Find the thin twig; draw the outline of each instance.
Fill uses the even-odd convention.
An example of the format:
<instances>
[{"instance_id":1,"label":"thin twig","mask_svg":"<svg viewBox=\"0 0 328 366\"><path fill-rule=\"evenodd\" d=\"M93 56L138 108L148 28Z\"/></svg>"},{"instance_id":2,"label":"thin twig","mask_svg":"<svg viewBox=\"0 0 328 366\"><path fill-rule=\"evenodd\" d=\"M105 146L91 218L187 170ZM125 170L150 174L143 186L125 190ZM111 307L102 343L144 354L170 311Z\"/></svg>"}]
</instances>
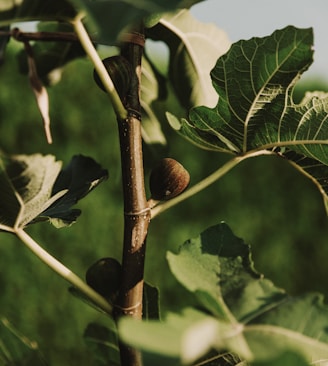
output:
<instances>
[{"instance_id":1,"label":"thin twig","mask_svg":"<svg viewBox=\"0 0 328 366\"><path fill-rule=\"evenodd\" d=\"M17 41L23 42L30 41L36 41L55 42L53 41L62 42L80 42L80 41L76 34L72 32L26 32L22 31L18 28L14 28L9 31L0 31L0 36L9 36L13 37Z\"/></svg>"}]
</instances>

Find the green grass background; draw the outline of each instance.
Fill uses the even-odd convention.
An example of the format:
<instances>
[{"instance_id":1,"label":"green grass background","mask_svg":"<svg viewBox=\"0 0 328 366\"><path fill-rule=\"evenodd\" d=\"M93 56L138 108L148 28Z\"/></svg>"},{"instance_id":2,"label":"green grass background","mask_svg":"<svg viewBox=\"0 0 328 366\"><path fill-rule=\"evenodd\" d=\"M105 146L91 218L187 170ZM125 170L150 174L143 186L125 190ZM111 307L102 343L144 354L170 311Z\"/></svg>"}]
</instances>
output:
<instances>
[{"instance_id":1,"label":"green grass background","mask_svg":"<svg viewBox=\"0 0 328 366\"><path fill-rule=\"evenodd\" d=\"M284 161L274 157L261 157L244 162L211 187L159 216L151 224L149 233L146 263L146 280L160 288L162 310L179 308L181 289L169 273L165 258L167 250L176 251L185 240L196 235L209 226L224 220L236 234L251 245L256 268L277 285L295 295L308 291L320 291L327 296L328 260L328 224L321 197L313 184ZM110 256L120 259L122 242L123 222L119 151L116 122L107 97L93 82L91 64L85 59L68 64L63 74L62 81L49 89L54 144L47 146L40 117L26 76L19 74L14 53L9 51L4 65L0 69L0 149L10 154L39 152L53 154L67 164L72 155L80 153L91 156L109 170L110 179L77 205L84 211L73 227L58 230L46 223L31 226L28 231L43 247L82 277L89 265L101 257ZM0 317L6 317L24 334L37 342L52 365L91 365L90 356L82 337L86 325L91 321L106 322L105 318L70 295L67 290L68 285L42 263L15 238L2 232L0 238ZM193 184L223 164L227 157L216 153L201 150L190 144L165 126L169 143L167 155L180 161L190 171ZM153 159L147 149L145 155L147 177Z\"/></svg>"}]
</instances>

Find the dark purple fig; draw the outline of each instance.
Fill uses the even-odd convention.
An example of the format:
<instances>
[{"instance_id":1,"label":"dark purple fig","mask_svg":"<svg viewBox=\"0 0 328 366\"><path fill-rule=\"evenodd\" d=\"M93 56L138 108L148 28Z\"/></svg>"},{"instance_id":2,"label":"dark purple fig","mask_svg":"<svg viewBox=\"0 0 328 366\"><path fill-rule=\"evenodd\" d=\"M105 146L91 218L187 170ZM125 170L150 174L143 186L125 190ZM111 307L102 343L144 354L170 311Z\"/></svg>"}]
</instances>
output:
<instances>
[{"instance_id":1,"label":"dark purple fig","mask_svg":"<svg viewBox=\"0 0 328 366\"><path fill-rule=\"evenodd\" d=\"M190 181L190 176L188 172L180 163L175 160L171 158L163 158L159 163L152 171L150 177L150 189L152 197L151 198L155 200L169 200L177 196L183 192L188 186Z\"/></svg>"},{"instance_id":2,"label":"dark purple fig","mask_svg":"<svg viewBox=\"0 0 328 366\"><path fill-rule=\"evenodd\" d=\"M113 302L117 296L119 290L121 279L121 265L116 259L108 257L100 259L96 262L90 266L86 273L86 280L87 284L104 297L108 299Z\"/></svg>"},{"instance_id":3,"label":"dark purple fig","mask_svg":"<svg viewBox=\"0 0 328 366\"><path fill-rule=\"evenodd\" d=\"M130 88L131 79L132 75L132 67L128 60L124 57L120 55L115 55L117 56L112 56L104 59L103 63L108 73L111 78L116 89L122 101L125 99L126 95ZM97 84L102 90L106 92L103 84L99 77L98 73L94 69L94 79Z\"/></svg>"}]
</instances>

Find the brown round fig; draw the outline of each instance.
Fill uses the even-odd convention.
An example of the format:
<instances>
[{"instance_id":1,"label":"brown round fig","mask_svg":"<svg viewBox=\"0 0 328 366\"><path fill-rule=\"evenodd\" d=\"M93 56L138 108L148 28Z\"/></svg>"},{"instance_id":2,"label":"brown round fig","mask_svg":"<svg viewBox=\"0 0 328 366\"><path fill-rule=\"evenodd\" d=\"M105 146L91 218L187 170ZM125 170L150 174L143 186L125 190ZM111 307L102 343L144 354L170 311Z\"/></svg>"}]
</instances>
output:
<instances>
[{"instance_id":1,"label":"brown round fig","mask_svg":"<svg viewBox=\"0 0 328 366\"><path fill-rule=\"evenodd\" d=\"M102 60L105 67L114 84L115 88L120 96L121 100L124 100L128 91L130 87L131 80L132 74L132 67L128 60L124 57L120 55L117 55L106 58ZM102 90L106 92L103 84L99 77L98 73L94 69L94 79L97 84Z\"/></svg>"},{"instance_id":2,"label":"brown round fig","mask_svg":"<svg viewBox=\"0 0 328 366\"><path fill-rule=\"evenodd\" d=\"M106 298L113 302L117 296L119 290L121 279L121 264L115 259L109 257L100 259L93 264L89 267L86 273L86 280L87 284L100 294Z\"/></svg>"},{"instance_id":3,"label":"brown round fig","mask_svg":"<svg viewBox=\"0 0 328 366\"><path fill-rule=\"evenodd\" d=\"M171 158L163 158L159 163L152 171L149 180L152 199L157 200L169 200L177 196L183 192L188 186L190 181L190 176L188 172L180 163L175 160Z\"/></svg>"}]
</instances>

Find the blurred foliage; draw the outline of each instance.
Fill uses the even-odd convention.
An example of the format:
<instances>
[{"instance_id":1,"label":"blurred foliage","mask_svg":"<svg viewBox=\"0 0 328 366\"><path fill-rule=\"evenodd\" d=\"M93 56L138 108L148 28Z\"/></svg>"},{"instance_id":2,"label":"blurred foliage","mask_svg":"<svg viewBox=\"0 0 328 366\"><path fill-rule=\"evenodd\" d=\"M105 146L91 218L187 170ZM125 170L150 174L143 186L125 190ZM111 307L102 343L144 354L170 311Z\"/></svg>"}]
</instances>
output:
<instances>
[{"instance_id":1,"label":"blurred foliage","mask_svg":"<svg viewBox=\"0 0 328 366\"><path fill-rule=\"evenodd\" d=\"M328 228L326 216L321 197L313 184L284 161L277 158L261 157L246 161L215 184L196 196L164 213L152 222L147 243L146 280L160 287L162 309L175 310L179 305L179 297L186 294L169 273L165 257L167 249L175 252L186 239L196 236L207 227L223 220L227 222L235 233L251 245L256 268L293 295L311 290L323 292L328 297L327 283L328 269L326 265ZM107 97L93 82L92 65L84 59L68 64L65 68L60 82L48 89L50 100L50 113L52 120L53 146L46 143L41 120L26 76L19 74L16 56L18 44L11 41L4 64L0 67L0 148L8 154L41 152L54 154L67 165L72 155L79 153L91 156L109 171L109 179L77 206L82 209L82 215L71 228L57 230L48 224L33 225L27 230L47 250L82 277L89 266L99 258L109 256L120 259L123 227L123 216L121 191L119 151L116 122ZM83 332L89 322L107 322L105 318L70 295L63 280L47 268L15 238L1 234L0 275L0 314L8 318L20 331L38 342L41 349L53 365L88 365L91 360L83 340ZM223 164L228 158L220 154L201 150L187 142L165 125L163 128L169 142L165 155L179 160L190 172L193 184ZM145 147L146 178L155 160L152 149ZM296 97L303 94L301 81Z\"/></svg>"}]
</instances>

